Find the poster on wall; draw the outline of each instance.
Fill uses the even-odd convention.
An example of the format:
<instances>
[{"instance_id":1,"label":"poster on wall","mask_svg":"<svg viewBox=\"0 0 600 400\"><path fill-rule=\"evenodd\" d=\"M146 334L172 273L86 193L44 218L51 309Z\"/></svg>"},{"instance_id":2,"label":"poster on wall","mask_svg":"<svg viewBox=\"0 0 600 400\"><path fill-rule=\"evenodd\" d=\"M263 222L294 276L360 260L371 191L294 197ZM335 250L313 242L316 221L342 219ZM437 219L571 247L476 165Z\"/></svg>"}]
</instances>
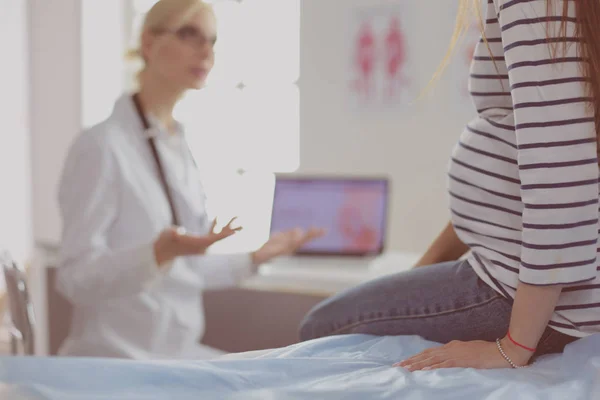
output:
<instances>
[{"instance_id":1,"label":"poster on wall","mask_svg":"<svg viewBox=\"0 0 600 400\"><path fill-rule=\"evenodd\" d=\"M381 109L392 108L415 101L419 93L419 88L414 78L414 68L410 45L410 32L415 32L414 23L413 2L404 2L396 5L357 7L348 14L347 52L348 74L347 82L350 102L353 109Z\"/></svg>"}]
</instances>

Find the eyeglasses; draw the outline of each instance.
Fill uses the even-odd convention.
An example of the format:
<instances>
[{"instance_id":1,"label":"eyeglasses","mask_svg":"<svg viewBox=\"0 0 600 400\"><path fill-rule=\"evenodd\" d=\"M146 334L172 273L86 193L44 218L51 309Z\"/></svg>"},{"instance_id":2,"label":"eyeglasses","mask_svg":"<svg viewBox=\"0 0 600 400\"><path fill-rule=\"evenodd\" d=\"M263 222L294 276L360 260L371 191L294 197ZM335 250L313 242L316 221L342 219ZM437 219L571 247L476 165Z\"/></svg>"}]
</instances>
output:
<instances>
[{"instance_id":1,"label":"eyeglasses","mask_svg":"<svg viewBox=\"0 0 600 400\"><path fill-rule=\"evenodd\" d=\"M166 33L175 35L180 41L188 45L193 46L197 48L203 48L208 45L209 45L211 49L215 46L217 40L217 36L208 37L201 32L196 28L189 25L185 25L180 28L176 30L159 30L155 33L161 34Z\"/></svg>"}]
</instances>

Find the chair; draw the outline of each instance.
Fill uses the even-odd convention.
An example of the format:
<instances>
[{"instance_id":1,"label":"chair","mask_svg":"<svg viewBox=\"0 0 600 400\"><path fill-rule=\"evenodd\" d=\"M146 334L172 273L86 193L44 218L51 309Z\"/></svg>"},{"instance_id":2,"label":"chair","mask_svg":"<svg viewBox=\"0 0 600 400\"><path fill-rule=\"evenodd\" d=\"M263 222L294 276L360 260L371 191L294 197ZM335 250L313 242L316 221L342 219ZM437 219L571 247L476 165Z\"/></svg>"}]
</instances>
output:
<instances>
[{"instance_id":1,"label":"chair","mask_svg":"<svg viewBox=\"0 0 600 400\"><path fill-rule=\"evenodd\" d=\"M24 269L15 262L7 252L0 253L0 265L3 269L6 283L10 320L10 324L9 328L11 352L14 355L22 354L31 356L35 354L34 336L35 324L33 305L30 300L26 279L26 274Z\"/></svg>"}]
</instances>

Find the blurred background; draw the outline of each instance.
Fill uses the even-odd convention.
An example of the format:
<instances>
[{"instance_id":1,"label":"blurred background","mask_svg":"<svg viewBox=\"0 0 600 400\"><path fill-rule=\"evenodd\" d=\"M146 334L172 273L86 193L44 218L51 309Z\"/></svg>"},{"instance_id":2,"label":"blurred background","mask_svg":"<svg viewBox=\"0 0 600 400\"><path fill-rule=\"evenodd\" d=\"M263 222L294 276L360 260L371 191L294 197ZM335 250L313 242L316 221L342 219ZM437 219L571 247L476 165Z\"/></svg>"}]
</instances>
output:
<instances>
[{"instance_id":1,"label":"blurred background","mask_svg":"<svg viewBox=\"0 0 600 400\"><path fill-rule=\"evenodd\" d=\"M393 188L387 247L398 252L422 253L449 218L445 186L446 167L451 151L466 122L475 115L465 86L472 49L478 35L469 33L441 79L425 96L419 98L445 54L454 24L457 2L426 0L214 0L219 24L216 65L206 88L187 96L175 114L185 123L188 138L203 173L212 213L222 219L238 214L245 229L237 238L220 244L222 250L256 248L268 235L274 172L320 175L387 175ZM135 43L144 14L155 2L151 0L0 0L0 39L2 46L0 109L4 123L0 135L0 181L2 185L0 215L0 247L9 248L18 261L31 264L37 249L58 244L61 230L56 201L56 187L69 144L80 131L101 121L110 115L116 97L132 87L137 66L126 61L124 55ZM33 285L34 296L44 303L44 284Z\"/></svg>"}]
</instances>

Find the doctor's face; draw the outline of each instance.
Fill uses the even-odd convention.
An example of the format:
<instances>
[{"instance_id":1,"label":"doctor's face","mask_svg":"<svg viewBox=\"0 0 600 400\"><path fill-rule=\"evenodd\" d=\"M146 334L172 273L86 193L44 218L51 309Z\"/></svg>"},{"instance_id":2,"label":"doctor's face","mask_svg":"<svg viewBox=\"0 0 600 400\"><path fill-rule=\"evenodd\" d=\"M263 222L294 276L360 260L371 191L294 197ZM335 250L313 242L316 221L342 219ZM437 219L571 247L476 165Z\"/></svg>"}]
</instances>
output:
<instances>
[{"instance_id":1,"label":"doctor's face","mask_svg":"<svg viewBox=\"0 0 600 400\"><path fill-rule=\"evenodd\" d=\"M201 10L184 22L179 24L175 27L158 30L152 33L147 33L144 49L148 73L181 90L202 88L214 64L214 47L216 40L216 22L213 12L206 10Z\"/></svg>"}]
</instances>

